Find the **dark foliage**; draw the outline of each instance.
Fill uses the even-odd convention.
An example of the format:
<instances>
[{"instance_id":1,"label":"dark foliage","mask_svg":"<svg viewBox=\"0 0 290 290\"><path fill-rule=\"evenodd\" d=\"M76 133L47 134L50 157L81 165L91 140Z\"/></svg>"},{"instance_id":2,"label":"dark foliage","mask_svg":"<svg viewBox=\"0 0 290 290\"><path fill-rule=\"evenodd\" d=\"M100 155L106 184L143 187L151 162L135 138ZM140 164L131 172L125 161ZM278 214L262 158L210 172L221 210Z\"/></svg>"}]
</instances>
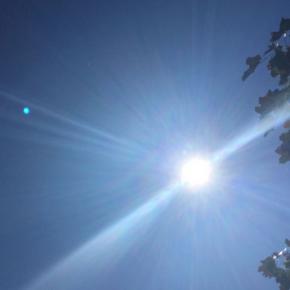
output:
<instances>
[{"instance_id":1,"label":"dark foliage","mask_svg":"<svg viewBox=\"0 0 290 290\"><path fill-rule=\"evenodd\" d=\"M272 77L276 77L279 76L280 80L279 84L282 85L286 84L288 80L288 78L290 74L290 48L288 45L285 50L281 45L278 45L274 50L274 55L270 60L268 64L268 68L270 71Z\"/></svg>"},{"instance_id":2,"label":"dark foliage","mask_svg":"<svg viewBox=\"0 0 290 290\"><path fill-rule=\"evenodd\" d=\"M279 77L279 85L283 89L269 90L265 96L259 98L259 104L254 110L263 118L270 114L275 110L289 104L289 114L290 112L290 86L289 82L290 72L290 47L287 43L288 31L290 31L290 19L282 18L280 24L279 31L272 33L271 41L267 49L264 54L263 58L259 54L253 57L248 57L246 61L248 68L244 73L241 80L245 80L253 73L254 73L258 65L269 56L267 67L271 76L275 78ZM280 163L285 163L290 161L290 130L286 133L281 135L280 139L283 143L276 149L276 153L280 155L279 160ZM289 120L284 124L284 128L290 128L290 113L289 115ZM267 136L271 129L264 135ZM283 44L278 43L280 40Z\"/></svg>"},{"instance_id":3,"label":"dark foliage","mask_svg":"<svg viewBox=\"0 0 290 290\"><path fill-rule=\"evenodd\" d=\"M284 105L288 100L289 98L287 93L288 89L287 87L287 89L283 89L281 90L277 89L273 91L269 90L266 95L259 98L259 104L255 109L256 112L261 115L261 119L265 117L274 110L278 109Z\"/></svg>"},{"instance_id":4,"label":"dark foliage","mask_svg":"<svg viewBox=\"0 0 290 290\"><path fill-rule=\"evenodd\" d=\"M262 273L265 277L270 278L274 278L279 286L279 290L290 290L290 254L289 249L290 245L290 241L286 239L285 241L287 248L278 253L274 253L270 256L261 261L261 265L259 266L258 271Z\"/></svg>"},{"instance_id":5,"label":"dark foliage","mask_svg":"<svg viewBox=\"0 0 290 290\"><path fill-rule=\"evenodd\" d=\"M281 139L282 143L276 150L276 153L280 155L279 161L281 162L279 163L285 163L289 161L290 159L290 129L288 132L284 133L280 136L280 141Z\"/></svg>"},{"instance_id":6,"label":"dark foliage","mask_svg":"<svg viewBox=\"0 0 290 290\"><path fill-rule=\"evenodd\" d=\"M253 57L248 57L246 61L246 63L249 67L244 73L242 77L242 80L246 80L252 73L254 73L257 67L260 64L261 60L261 56L259 55L257 55Z\"/></svg>"},{"instance_id":7,"label":"dark foliage","mask_svg":"<svg viewBox=\"0 0 290 290\"><path fill-rule=\"evenodd\" d=\"M288 19L282 18L280 22L280 24L279 31L275 32L273 32L271 33L272 37L271 38L271 42L275 42L279 40L283 35L285 33L290 30L290 19Z\"/></svg>"}]
</instances>

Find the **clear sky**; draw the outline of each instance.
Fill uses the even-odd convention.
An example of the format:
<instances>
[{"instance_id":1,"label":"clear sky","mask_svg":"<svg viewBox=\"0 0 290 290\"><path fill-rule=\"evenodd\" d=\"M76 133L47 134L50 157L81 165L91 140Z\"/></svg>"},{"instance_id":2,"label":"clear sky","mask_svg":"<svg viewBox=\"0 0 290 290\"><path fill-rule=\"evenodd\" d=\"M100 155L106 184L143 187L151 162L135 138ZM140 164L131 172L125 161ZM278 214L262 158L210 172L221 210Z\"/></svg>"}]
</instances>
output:
<instances>
[{"instance_id":1,"label":"clear sky","mask_svg":"<svg viewBox=\"0 0 290 290\"><path fill-rule=\"evenodd\" d=\"M129 1L45 1L1 0L0 6L0 289L65 290L158 290L229 290L276 289L274 282L264 278L256 271L260 260L283 247L283 241L289 235L290 165L279 165L274 149L278 146L279 129L267 138L259 138L224 160L216 171L217 179L203 196L184 194L181 190L162 206L145 210L136 218L134 210L149 201L173 181L178 162L191 152L209 155L221 149L252 126L258 118L254 111L258 98L276 83L261 69L244 84L241 80L246 57L264 51L272 32L277 29L281 16L290 17L290 1L231 0L209 1L163 0ZM91 242L84 255L76 250L85 248L87 241Z\"/></svg>"}]
</instances>

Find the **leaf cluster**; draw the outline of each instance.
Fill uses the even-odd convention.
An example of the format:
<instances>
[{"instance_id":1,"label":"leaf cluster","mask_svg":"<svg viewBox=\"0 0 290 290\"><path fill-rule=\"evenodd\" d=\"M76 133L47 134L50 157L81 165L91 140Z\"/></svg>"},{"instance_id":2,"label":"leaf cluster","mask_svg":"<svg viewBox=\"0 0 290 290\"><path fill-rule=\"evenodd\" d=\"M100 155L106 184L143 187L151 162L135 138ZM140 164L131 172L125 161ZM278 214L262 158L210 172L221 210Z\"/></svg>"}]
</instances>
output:
<instances>
[{"instance_id":1,"label":"leaf cluster","mask_svg":"<svg viewBox=\"0 0 290 290\"><path fill-rule=\"evenodd\" d=\"M271 33L270 43L267 49L262 56L258 54L252 57L247 57L246 62L248 68L244 73L241 80L246 80L249 76L255 72L257 67L264 61L268 61L267 66L268 71L273 78L279 77L279 88L274 90L270 90L263 96L259 98L259 103L254 110L260 115L260 118L264 118L278 109L289 105L289 119L284 124L284 128L289 129L290 127L290 85L289 81L290 77L290 45L288 45L287 40L288 34L290 30L290 19L281 18L279 30ZM288 132L281 135L280 139L283 143L276 149L276 153L280 155L279 160L281 164L290 161L290 129Z\"/></svg>"},{"instance_id":2,"label":"leaf cluster","mask_svg":"<svg viewBox=\"0 0 290 290\"><path fill-rule=\"evenodd\" d=\"M285 241L287 248L286 248L282 251L278 253L275 252L270 256L261 261L261 265L259 266L258 271L262 273L265 277L270 278L274 278L279 286L279 290L290 290L290 253L288 249L290 246L290 242L287 238Z\"/></svg>"}]
</instances>

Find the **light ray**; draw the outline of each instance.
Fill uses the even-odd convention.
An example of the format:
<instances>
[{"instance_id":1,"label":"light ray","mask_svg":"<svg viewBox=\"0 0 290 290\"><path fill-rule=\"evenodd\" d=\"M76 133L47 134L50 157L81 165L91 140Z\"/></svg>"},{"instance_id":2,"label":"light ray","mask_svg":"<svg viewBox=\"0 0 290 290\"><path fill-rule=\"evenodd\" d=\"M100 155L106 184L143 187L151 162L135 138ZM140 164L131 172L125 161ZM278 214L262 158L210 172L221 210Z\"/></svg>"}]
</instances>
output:
<instances>
[{"instance_id":1,"label":"light ray","mask_svg":"<svg viewBox=\"0 0 290 290\"><path fill-rule=\"evenodd\" d=\"M275 110L265 118L260 121L251 128L241 135L232 141L225 147L219 151L214 154L214 161L220 161L227 158L246 145L253 141L257 138L263 135L270 130L277 127L281 125L290 118L290 107L289 103L285 103L283 107Z\"/></svg>"},{"instance_id":2,"label":"light ray","mask_svg":"<svg viewBox=\"0 0 290 290\"><path fill-rule=\"evenodd\" d=\"M175 194L177 187L175 184L166 189L162 190L150 200L130 214L111 226L83 245L67 257L55 265L38 279L25 289L30 290L52 289L56 290L71 289L82 289L82 284L90 278L95 280L101 275L128 251L133 242L144 233L154 218L168 203Z\"/></svg>"},{"instance_id":3,"label":"light ray","mask_svg":"<svg viewBox=\"0 0 290 290\"><path fill-rule=\"evenodd\" d=\"M29 102L11 94L4 91L0 91L1 95L11 101L17 102L30 108L42 113L47 116L64 123L86 131L90 133L94 134L94 136L114 143L125 147L131 150L135 150L140 151L144 150L144 148L135 142L124 138L118 137L110 133L105 131L98 128L92 127L86 124L79 121L74 120L68 117L62 115L58 113L52 111L42 106Z\"/></svg>"},{"instance_id":4,"label":"light ray","mask_svg":"<svg viewBox=\"0 0 290 290\"><path fill-rule=\"evenodd\" d=\"M66 129L64 130L43 122L38 121L36 122L32 120L28 120L24 123L34 129L40 129L42 132L52 134L58 137L57 142L53 142L56 140L49 140L48 136L47 139L43 140L38 138L29 140L39 143L50 144L55 144L56 146L74 148L83 151L85 147L84 144L91 146L93 146L92 153L96 154L96 148L98 153L109 154L110 157L113 151L120 153L124 153L128 155L132 154L133 155L138 152L131 150L128 148L102 138L97 138L93 137L88 134L82 134ZM71 141L78 141L74 142L61 143L60 137L65 140L69 139ZM100 149L104 150L101 153Z\"/></svg>"}]
</instances>

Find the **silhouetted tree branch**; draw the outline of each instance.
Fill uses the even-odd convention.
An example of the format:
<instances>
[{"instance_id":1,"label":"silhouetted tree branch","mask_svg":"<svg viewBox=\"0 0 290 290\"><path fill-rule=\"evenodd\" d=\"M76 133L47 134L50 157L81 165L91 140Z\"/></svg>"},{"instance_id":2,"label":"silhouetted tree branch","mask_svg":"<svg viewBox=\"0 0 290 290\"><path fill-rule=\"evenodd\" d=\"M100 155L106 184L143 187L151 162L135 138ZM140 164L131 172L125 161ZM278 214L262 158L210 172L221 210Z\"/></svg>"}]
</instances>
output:
<instances>
[{"instance_id":1,"label":"silhouetted tree branch","mask_svg":"<svg viewBox=\"0 0 290 290\"><path fill-rule=\"evenodd\" d=\"M290 127L290 85L289 81L290 73L290 47L287 43L288 33L290 30L290 19L282 18L280 22L279 31L271 33L270 43L267 49L263 55L263 57L259 54L252 57L247 57L246 62L248 69L243 73L242 80L244 81L252 74L255 72L257 67L265 60L269 57L267 68L272 77L279 77L279 84L280 88L273 91L269 90L266 95L259 98L259 104L254 110L263 118L269 115L275 110L289 105L289 119L284 124L284 128L289 129ZM290 129L288 132L281 135L280 139L283 143L276 149L276 153L280 155L279 162L284 163L290 161ZM268 132L264 135L267 136Z\"/></svg>"},{"instance_id":2,"label":"silhouetted tree branch","mask_svg":"<svg viewBox=\"0 0 290 290\"><path fill-rule=\"evenodd\" d=\"M287 239L285 240L286 248L278 253L274 253L270 256L261 261L261 265L259 266L258 271L262 273L265 277L270 278L274 278L279 286L279 290L290 290L290 250L289 252L290 246L290 241Z\"/></svg>"}]
</instances>

